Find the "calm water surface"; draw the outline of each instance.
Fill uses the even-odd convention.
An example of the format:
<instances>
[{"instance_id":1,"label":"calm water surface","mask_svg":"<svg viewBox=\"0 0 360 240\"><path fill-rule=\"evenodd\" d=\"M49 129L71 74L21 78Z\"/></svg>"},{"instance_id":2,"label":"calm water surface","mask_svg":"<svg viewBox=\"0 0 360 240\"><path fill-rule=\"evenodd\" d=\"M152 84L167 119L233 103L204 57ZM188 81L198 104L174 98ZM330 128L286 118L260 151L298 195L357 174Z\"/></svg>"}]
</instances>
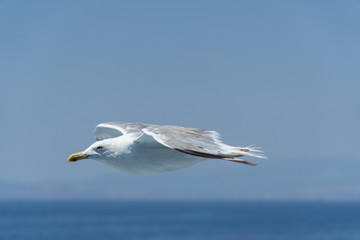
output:
<instances>
[{"instance_id":1,"label":"calm water surface","mask_svg":"<svg viewBox=\"0 0 360 240\"><path fill-rule=\"evenodd\" d=\"M337 239L356 240L360 239L360 203L335 203L283 202L138 202L82 202L0 202L0 240L49 239L58 240L74 239L78 240L107 239L202 239L210 240L217 239L271 240L310 239L328 240Z\"/></svg>"}]
</instances>

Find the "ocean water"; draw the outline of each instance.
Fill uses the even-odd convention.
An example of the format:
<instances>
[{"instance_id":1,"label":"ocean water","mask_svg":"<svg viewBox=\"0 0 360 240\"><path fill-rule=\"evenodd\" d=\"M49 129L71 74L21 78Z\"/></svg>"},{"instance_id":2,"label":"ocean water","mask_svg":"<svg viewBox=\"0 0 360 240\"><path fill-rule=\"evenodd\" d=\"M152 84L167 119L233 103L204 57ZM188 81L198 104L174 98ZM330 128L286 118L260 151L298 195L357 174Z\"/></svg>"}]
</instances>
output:
<instances>
[{"instance_id":1,"label":"ocean water","mask_svg":"<svg viewBox=\"0 0 360 240\"><path fill-rule=\"evenodd\" d=\"M214 239L259 240L294 240L298 239L327 240L343 239L345 240L360 239L360 203L297 202L189 202L143 202L139 201L131 202L114 201L94 202L85 201L69 202L53 202L0 202L0 240L39 240L43 239L60 240L72 239L79 240L106 239L179 239L210 240Z\"/></svg>"}]
</instances>

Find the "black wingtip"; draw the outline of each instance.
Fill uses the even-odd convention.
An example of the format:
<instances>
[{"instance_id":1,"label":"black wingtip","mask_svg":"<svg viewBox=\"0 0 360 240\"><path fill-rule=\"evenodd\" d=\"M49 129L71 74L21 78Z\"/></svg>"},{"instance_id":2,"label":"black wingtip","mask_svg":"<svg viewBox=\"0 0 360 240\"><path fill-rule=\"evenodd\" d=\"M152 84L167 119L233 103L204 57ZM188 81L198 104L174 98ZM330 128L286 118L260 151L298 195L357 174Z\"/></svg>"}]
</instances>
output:
<instances>
[{"instance_id":1,"label":"black wingtip","mask_svg":"<svg viewBox=\"0 0 360 240\"><path fill-rule=\"evenodd\" d=\"M241 163L253 166L257 166L258 164L251 162L243 160L238 160L228 159L224 159L226 160L238 163Z\"/></svg>"}]
</instances>

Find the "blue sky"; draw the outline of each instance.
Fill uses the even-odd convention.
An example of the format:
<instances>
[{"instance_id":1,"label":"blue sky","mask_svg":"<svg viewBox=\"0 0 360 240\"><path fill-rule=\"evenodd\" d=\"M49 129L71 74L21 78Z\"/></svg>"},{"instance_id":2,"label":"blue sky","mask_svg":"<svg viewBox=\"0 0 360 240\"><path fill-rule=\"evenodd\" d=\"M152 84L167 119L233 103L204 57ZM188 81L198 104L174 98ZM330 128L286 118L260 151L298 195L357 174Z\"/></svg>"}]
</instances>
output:
<instances>
[{"instance_id":1,"label":"blue sky","mask_svg":"<svg viewBox=\"0 0 360 240\"><path fill-rule=\"evenodd\" d=\"M39 196L54 198L60 197L103 196L109 198L217 198L240 199L327 199L360 200L359 156L360 84L360 26L360 1L183 1L179 2L159 1L0 1L0 70L1 143L3 147L0 165L0 187L3 196L27 198ZM94 127L99 123L109 121L128 121L196 127L216 130L221 133L223 142L233 145L256 145L262 147L270 159L258 161L259 167L254 167L213 160L180 172L148 176L130 176L93 161L85 161L74 164L65 162L69 154L83 150L94 141L92 134Z\"/></svg>"}]
</instances>

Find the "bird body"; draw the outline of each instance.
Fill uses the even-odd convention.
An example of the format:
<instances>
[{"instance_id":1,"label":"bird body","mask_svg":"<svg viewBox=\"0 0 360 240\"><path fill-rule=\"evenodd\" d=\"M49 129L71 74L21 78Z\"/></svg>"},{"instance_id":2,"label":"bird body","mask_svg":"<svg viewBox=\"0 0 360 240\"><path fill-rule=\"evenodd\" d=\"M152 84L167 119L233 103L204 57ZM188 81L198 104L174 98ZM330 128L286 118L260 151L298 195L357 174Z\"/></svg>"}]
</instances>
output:
<instances>
[{"instance_id":1,"label":"bird body","mask_svg":"<svg viewBox=\"0 0 360 240\"><path fill-rule=\"evenodd\" d=\"M109 166L128 173L135 174L153 174L178 170L189 167L199 162L206 160L206 159L182 153L173 149L164 146L160 144L151 144L141 141L137 141L137 137L136 134L127 134L114 138L112 144L107 145L111 151L111 155L106 158L97 158L96 160ZM106 145L106 140L103 142L98 144Z\"/></svg>"},{"instance_id":2,"label":"bird body","mask_svg":"<svg viewBox=\"0 0 360 240\"><path fill-rule=\"evenodd\" d=\"M265 158L258 149L247 147L235 147L224 144L219 140L219 135L217 132L193 128L187 128L175 126L166 126L134 123L113 122L99 124L95 129L94 136L98 140L83 152L77 153L70 156L68 160L72 162L87 158L94 159L98 161L127 173L136 174L153 174L173 171L189 167L197 163L210 159L220 159L254 165L253 163L240 159L238 157L247 156Z\"/></svg>"}]
</instances>

